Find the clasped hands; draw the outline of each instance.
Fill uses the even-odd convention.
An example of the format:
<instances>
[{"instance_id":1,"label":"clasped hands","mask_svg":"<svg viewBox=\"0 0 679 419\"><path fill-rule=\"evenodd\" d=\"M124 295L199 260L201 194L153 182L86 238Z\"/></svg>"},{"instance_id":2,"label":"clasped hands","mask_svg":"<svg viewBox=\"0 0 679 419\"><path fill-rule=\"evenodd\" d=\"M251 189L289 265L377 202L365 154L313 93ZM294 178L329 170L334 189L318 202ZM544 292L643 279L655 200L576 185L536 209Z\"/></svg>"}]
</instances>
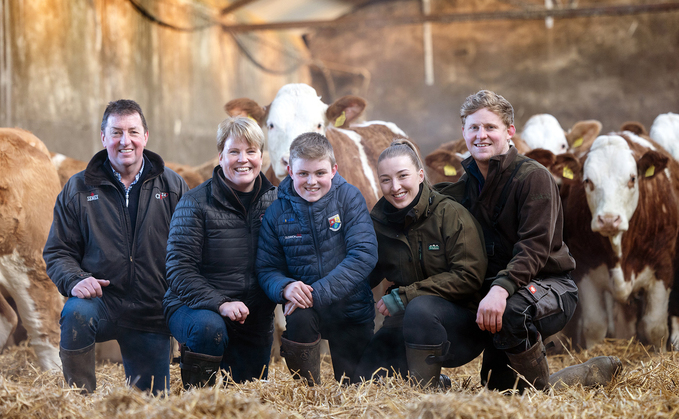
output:
<instances>
[{"instance_id":1,"label":"clasped hands","mask_svg":"<svg viewBox=\"0 0 679 419\"><path fill-rule=\"evenodd\" d=\"M283 293L284 298L287 300L284 306L284 315L286 316L293 313L298 308L306 309L313 306L312 287L300 281L296 281L291 283L290 283L284 288Z\"/></svg>"}]
</instances>

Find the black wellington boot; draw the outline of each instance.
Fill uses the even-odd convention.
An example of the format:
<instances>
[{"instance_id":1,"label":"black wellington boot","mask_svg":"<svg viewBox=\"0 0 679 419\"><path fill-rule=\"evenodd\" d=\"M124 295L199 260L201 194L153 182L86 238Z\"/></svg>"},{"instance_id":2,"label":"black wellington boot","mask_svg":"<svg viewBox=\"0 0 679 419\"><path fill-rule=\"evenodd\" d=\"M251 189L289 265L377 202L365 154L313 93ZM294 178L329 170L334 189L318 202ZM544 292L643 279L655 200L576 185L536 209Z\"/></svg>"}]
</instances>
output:
<instances>
[{"instance_id":1,"label":"black wellington boot","mask_svg":"<svg viewBox=\"0 0 679 419\"><path fill-rule=\"evenodd\" d=\"M185 391L192 387L196 387L213 386L216 381L216 377L219 371L222 356L213 356L189 351L184 344L181 348L180 365L182 383Z\"/></svg>"},{"instance_id":2,"label":"black wellington boot","mask_svg":"<svg viewBox=\"0 0 679 419\"><path fill-rule=\"evenodd\" d=\"M585 387L604 386L611 382L616 375L622 371L623 367L619 358L612 356L600 356L590 359L584 363L567 367L553 374L549 378L549 383L556 390L575 385L580 384Z\"/></svg>"},{"instance_id":3,"label":"black wellington boot","mask_svg":"<svg viewBox=\"0 0 679 419\"><path fill-rule=\"evenodd\" d=\"M511 365L519 374L523 375L524 379L534 386L538 390L542 390L546 389L549 383L549 367L547 362L545 348L540 336L537 342L527 350L517 354L507 353Z\"/></svg>"},{"instance_id":4,"label":"black wellington boot","mask_svg":"<svg viewBox=\"0 0 679 419\"><path fill-rule=\"evenodd\" d=\"M281 356L285 358L287 366L289 370L295 379L303 378L310 387L316 384L321 384L320 367L320 343L321 339L320 334L318 338L315 342L307 343L301 343L292 341L282 337L281 340Z\"/></svg>"},{"instance_id":5,"label":"black wellington boot","mask_svg":"<svg viewBox=\"0 0 679 419\"><path fill-rule=\"evenodd\" d=\"M450 379L446 376L441 376L441 371L443 363L442 358L447 352L450 344L447 341L437 345L432 345L414 344L406 342L406 354L410 376L415 379L419 386L426 388L450 388Z\"/></svg>"},{"instance_id":6,"label":"black wellington boot","mask_svg":"<svg viewBox=\"0 0 679 419\"><path fill-rule=\"evenodd\" d=\"M62 363L64 377L69 387L74 385L79 388L82 388L81 394L93 393L96 387L95 362L95 345L93 342L91 345L82 349L74 350L67 350L60 346L60 353L59 353Z\"/></svg>"}]
</instances>

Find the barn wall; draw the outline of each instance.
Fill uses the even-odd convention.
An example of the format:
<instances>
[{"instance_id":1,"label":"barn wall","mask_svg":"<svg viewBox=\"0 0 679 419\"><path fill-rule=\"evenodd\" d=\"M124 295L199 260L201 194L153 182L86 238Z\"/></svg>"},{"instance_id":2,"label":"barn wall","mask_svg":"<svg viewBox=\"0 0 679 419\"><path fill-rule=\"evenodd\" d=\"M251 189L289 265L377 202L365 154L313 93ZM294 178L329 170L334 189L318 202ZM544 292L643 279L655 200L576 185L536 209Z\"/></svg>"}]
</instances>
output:
<instances>
[{"instance_id":1,"label":"barn wall","mask_svg":"<svg viewBox=\"0 0 679 419\"><path fill-rule=\"evenodd\" d=\"M309 36L310 49L315 58L364 68L370 72L371 82L367 91L360 92L358 79L336 72L337 95L361 92L369 100L368 118L394 121L421 144L426 154L441 143L462 137L459 109L466 96L484 88L494 90L506 97L515 107L518 131L530 116L537 113L553 113L566 129L579 120L596 118L604 124L604 132L618 129L624 121L637 120L649 127L659 113L679 111L679 12L614 17L599 17L556 20L552 29L546 29L544 21L497 21L433 24L435 84L427 87L424 82L422 26L418 25L405 26L340 28L320 30ZM515 9L507 1L479 0L474 2L449 0L432 0L432 11L454 13ZM388 15L419 13L421 1L382 1L357 10L352 17L380 17ZM619 0L577 1L578 6L617 4ZM328 92L323 78L313 77L316 90ZM656 2L634 0L634 4ZM529 4L541 5L540 0Z\"/></svg>"},{"instance_id":2,"label":"barn wall","mask_svg":"<svg viewBox=\"0 0 679 419\"><path fill-rule=\"evenodd\" d=\"M140 103L147 119L150 134L148 148L158 152L167 160L189 164L201 163L216 155L215 137L217 124L225 117L223 106L230 99L247 96L267 104L284 83L310 81L307 67L298 65L306 50L299 37L284 33L239 34L240 41L265 67L275 70L292 70L283 75L271 74L258 68L240 52L233 38L216 26L190 32L176 31L153 23L136 11L129 0L1 0L0 24L0 126L16 126L33 131L52 150L86 161L101 148L99 127L104 108L109 101L124 98L134 99ZM188 28L205 25L206 17L226 3L218 0L182 1L136 0L154 15L178 27Z\"/></svg>"}]
</instances>

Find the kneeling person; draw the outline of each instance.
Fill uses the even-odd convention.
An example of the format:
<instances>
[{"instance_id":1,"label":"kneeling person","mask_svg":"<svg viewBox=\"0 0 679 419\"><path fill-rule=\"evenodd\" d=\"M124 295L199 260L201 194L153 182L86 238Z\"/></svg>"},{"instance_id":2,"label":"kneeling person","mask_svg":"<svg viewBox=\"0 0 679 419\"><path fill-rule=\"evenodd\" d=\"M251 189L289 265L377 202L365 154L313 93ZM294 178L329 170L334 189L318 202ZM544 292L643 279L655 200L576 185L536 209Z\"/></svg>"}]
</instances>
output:
<instances>
[{"instance_id":1,"label":"kneeling person","mask_svg":"<svg viewBox=\"0 0 679 419\"><path fill-rule=\"evenodd\" d=\"M355 369L366 345L372 337L374 325L374 306L368 278L377 260L377 245L374 231L364 199L359 190L338 174L332 147L325 137L316 133L305 133L291 143L288 176L278 187L278 200L266 211L260 233L257 266L259 282L266 293L273 302L283 304L286 317L286 331L283 336L281 351L291 372L306 379L311 384L320 382L320 356L319 347L321 336L329 341L335 377L338 381L344 375L353 381Z\"/></svg>"}]
</instances>

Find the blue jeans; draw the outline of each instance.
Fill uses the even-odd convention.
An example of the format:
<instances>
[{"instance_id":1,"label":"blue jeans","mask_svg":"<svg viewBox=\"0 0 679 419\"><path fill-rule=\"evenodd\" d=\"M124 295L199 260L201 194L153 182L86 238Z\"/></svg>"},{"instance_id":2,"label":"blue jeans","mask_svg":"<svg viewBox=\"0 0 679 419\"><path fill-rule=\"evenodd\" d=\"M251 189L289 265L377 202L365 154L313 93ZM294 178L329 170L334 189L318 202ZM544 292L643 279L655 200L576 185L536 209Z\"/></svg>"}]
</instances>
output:
<instances>
[{"instance_id":1,"label":"blue jeans","mask_svg":"<svg viewBox=\"0 0 679 419\"><path fill-rule=\"evenodd\" d=\"M220 367L231 372L232 379L236 382L243 382L249 380L268 377L268 368L271 350L271 343L263 345L256 345L236 336L230 336L226 324L227 320L214 311L201 309L197 310L192 309L185 305L181 305L171 316L168 321L168 325L172 334L179 343L186 345L191 352L214 356L223 356Z\"/></svg>"},{"instance_id":2,"label":"blue jeans","mask_svg":"<svg viewBox=\"0 0 679 419\"><path fill-rule=\"evenodd\" d=\"M120 346L126 376L130 384L135 386L141 390L151 390L155 393L168 389L170 376L169 368L171 345L170 336L166 334L149 332L120 327L109 320L110 316L101 298L85 299L72 297L67 300L61 313L61 347L67 350L76 350L83 349L97 342L103 342L115 339Z\"/></svg>"}]
</instances>

